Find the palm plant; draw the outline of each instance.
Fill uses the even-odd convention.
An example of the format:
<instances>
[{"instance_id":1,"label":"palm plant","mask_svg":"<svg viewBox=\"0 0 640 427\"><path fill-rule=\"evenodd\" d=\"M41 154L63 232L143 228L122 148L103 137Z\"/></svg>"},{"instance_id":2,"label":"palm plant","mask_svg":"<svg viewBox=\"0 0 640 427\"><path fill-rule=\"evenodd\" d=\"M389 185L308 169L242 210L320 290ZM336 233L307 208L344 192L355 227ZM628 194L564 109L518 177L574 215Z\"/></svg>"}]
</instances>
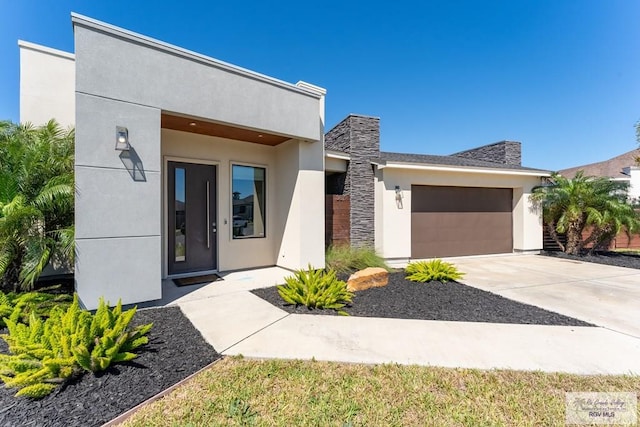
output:
<instances>
[{"instance_id":1,"label":"palm plant","mask_svg":"<svg viewBox=\"0 0 640 427\"><path fill-rule=\"evenodd\" d=\"M31 289L45 267L53 257L64 262L72 262L74 250L74 177L73 173L74 153L74 130L63 130L56 121L52 120L39 128L29 124L19 125L0 121L0 287L27 290Z\"/></svg>"},{"instance_id":2,"label":"palm plant","mask_svg":"<svg viewBox=\"0 0 640 427\"><path fill-rule=\"evenodd\" d=\"M638 228L638 215L626 201L627 184L602 177L585 177L583 171L579 171L572 180L557 174L552 175L553 186L535 188L532 199L542 205L544 221L551 235L564 252L576 255L580 253L586 244L592 243L596 248L615 235L625 226L630 233ZM592 231L588 238L583 239L583 232L587 226L592 226ZM558 233L566 233L567 242L564 246L558 237Z\"/></svg>"},{"instance_id":3,"label":"palm plant","mask_svg":"<svg viewBox=\"0 0 640 427\"><path fill-rule=\"evenodd\" d=\"M584 241L583 247L591 244L590 254L599 249L608 249L613 239L623 230L624 230L629 238L640 229L640 219L633 206L621 200L612 199L605 202L601 209L590 209L587 218L587 225L592 226L591 234Z\"/></svg>"}]
</instances>

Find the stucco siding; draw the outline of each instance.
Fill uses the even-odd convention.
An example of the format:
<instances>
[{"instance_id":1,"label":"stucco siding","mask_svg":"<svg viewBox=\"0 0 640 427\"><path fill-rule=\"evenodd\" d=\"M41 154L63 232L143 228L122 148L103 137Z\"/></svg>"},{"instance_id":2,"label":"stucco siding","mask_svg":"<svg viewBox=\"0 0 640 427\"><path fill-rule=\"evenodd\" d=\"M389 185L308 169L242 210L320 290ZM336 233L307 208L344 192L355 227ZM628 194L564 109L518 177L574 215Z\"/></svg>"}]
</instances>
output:
<instances>
[{"instance_id":1,"label":"stucco siding","mask_svg":"<svg viewBox=\"0 0 640 427\"><path fill-rule=\"evenodd\" d=\"M282 238L277 247L277 265L287 268L294 269L304 268L309 264L317 268L324 268L324 191L323 148L322 144L314 143L310 144L296 141L291 141L277 147L278 155L276 178L276 182L278 189L278 220L282 229ZM298 165L299 169L291 168L291 165Z\"/></svg>"},{"instance_id":2,"label":"stucco siding","mask_svg":"<svg viewBox=\"0 0 640 427\"><path fill-rule=\"evenodd\" d=\"M112 304L116 304L120 298L124 304L159 299L161 295L161 286L151 286L161 283L161 271L158 264L161 248L161 236L148 236L132 238L123 237L100 239L76 239L77 260L75 270L76 290L85 306L90 309L96 309L99 298L103 297Z\"/></svg>"},{"instance_id":3,"label":"stucco siding","mask_svg":"<svg viewBox=\"0 0 640 427\"><path fill-rule=\"evenodd\" d=\"M120 298L124 304L161 298L160 271L161 235L160 128L160 110L135 104L77 93L76 152L75 164L76 180L76 249L75 277L77 290L84 304L89 308L95 308L98 301L95 294L99 294L114 303ZM115 151L115 126L124 126L128 128L132 151L126 152ZM131 155L136 157L135 169L130 161ZM82 62L82 55L78 55L78 62ZM143 265L147 272L139 272Z\"/></svg>"},{"instance_id":4,"label":"stucco siding","mask_svg":"<svg viewBox=\"0 0 640 427\"><path fill-rule=\"evenodd\" d=\"M73 55L68 53L27 42L19 41L20 55L20 121L41 125L53 118L64 127L74 126L75 121L75 68Z\"/></svg>"},{"instance_id":5,"label":"stucco siding","mask_svg":"<svg viewBox=\"0 0 640 427\"><path fill-rule=\"evenodd\" d=\"M101 32L76 23L75 30L77 56L83 59L77 62L76 91L160 108L166 111L206 118L213 118L217 121L304 139L319 140L318 123L318 98L234 73L192 58L168 53L153 47Z\"/></svg>"}]
</instances>

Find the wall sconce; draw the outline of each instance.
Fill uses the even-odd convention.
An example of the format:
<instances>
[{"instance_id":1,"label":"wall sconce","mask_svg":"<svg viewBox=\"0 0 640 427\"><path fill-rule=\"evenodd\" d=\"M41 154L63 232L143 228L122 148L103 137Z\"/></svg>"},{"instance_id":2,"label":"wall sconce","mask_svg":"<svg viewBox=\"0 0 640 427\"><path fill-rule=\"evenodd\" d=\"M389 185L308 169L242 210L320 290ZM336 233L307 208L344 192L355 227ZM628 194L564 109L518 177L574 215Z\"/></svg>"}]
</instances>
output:
<instances>
[{"instance_id":1,"label":"wall sconce","mask_svg":"<svg viewBox=\"0 0 640 427\"><path fill-rule=\"evenodd\" d=\"M395 196L396 204L398 209L403 209L403 196L401 188L399 185L396 185L395 188Z\"/></svg>"},{"instance_id":2,"label":"wall sconce","mask_svg":"<svg viewBox=\"0 0 640 427\"><path fill-rule=\"evenodd\" d=\"M128 130L126 127L116 126L116 141L115 150L120 151L130 151L130 145L128 135Z\"/></svg>"}]
</instances>

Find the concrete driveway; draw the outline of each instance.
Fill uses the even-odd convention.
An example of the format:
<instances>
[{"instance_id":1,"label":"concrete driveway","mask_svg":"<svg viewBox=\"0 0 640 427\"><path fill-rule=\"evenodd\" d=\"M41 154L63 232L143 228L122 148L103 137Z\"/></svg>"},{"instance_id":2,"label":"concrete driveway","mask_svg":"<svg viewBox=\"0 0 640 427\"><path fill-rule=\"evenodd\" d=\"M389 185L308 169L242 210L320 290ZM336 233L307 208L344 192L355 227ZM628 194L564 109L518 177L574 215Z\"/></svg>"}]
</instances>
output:
<instances>
[{"instance_id":1,"label":"concrete driveway","mask_svg":"<svg viewBox=\"0 0 640 427\"><path fill-rule=\"evenodd\" d=\"M448 260L457 265L460 270L466 273L464 283L511 299L543 308L586 321L608 329L640 338L640 270L630 269L536 255L514 255L510 256L452 258Z\"/></svg>"},{"instance_id":2,"label":"concrete driveway","mask_svg":"<svg viewBox=\"0 0 640 427\"><path fill-rule=\"evenodd\" d=\"M289 314L254 295L249 290L281 283L290 272L276 267L232 273L224 276L224 281L191 288L177 288L168 280L163 284L166 303L178 305L211 345L222 354L256 358L315 359L341 362L414 364L464 368L533 370L587 374L640 374L640 324L637 310L640 300L640 274L635 270L582 263L529 255L510 255L504 256L451 259L466 273L465 283L523 302L535 305L596 324L601 327L557 326L434 321Z\"/></svg>"}]
</instances>

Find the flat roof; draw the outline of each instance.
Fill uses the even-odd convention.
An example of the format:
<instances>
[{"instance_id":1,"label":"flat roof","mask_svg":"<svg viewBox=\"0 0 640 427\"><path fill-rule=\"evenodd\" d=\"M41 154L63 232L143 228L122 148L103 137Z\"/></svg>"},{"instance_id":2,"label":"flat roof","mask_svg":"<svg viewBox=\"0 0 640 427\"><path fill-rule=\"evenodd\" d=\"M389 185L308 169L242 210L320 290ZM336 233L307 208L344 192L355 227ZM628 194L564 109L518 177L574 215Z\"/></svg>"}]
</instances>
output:
<instances>
[{"instance_id":1,"label":"flat roof","mask_svg":"<svg viewBox=\"0 0 640 427\"><path fill-rule=\"evenodd\" d=\"M192 51L167 43L106 23L72 12L71 17L74 27L78 25L86 27L149 47L224 70L233 73L256 80L309 96L316 98L320 98L324 93L324 89L304 82L298 82L298 85L290 83L259 73Z\"/></svg>"}]
</instances>

